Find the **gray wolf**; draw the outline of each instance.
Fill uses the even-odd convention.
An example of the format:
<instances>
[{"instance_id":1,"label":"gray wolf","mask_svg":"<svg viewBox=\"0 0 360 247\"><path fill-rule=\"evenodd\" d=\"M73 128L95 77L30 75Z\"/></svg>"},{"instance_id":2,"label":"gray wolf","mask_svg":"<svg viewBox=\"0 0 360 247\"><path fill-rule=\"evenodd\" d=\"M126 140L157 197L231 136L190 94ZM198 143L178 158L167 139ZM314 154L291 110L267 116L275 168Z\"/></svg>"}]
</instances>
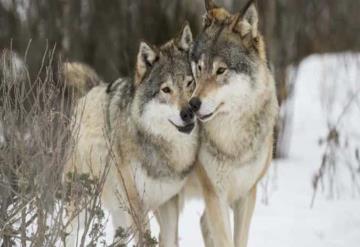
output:
<instances>
[{"instance_id":1,"label":"gray wolf","mask_svg":"<svg viewBox=\"0 0 360 247\"><path fill-rule=\"evenodd\" d=\"M278 105L273 76L267 65L264 40L258 29L258 14L254 1L249 1L240 13L231 14L223 8L219 7L211 0L205 0L207 12L204 19L203 29L195 40L190 55L191 65L196 83L196 87L190 104L200 122L200 147L196 169L197 178L200 182L206 206L201 219L201 226L206 246L229 246L246 247L251 219L255 205L257 184L265 173L272 159L273 135L273 130L278 114ZM232 239L228 211L230 207L234 214L234 235Z\"/></svg>"},{"instance_id":2,"label":"gray wolf","mask_svg":"<svg viewBox=\"0 0 360 247\"><path fill-rule=\"evenodd\" d=\"M198 146L198 128L194 116L188 104L195 87L188 55L193 40L189 25L184 25L179 35L160 47L155 47L144 42L140 43L135 70L133 78L127 79L120 79L107 86L103 84L93 88L84 97L80 99L74 112L74 134L77 138L75 150L65 168L64 172L88 173L95 177L100 176L106 164L110 163L109 170L101 194L101 199L105 208L110 212L115 228L131 229L138 224L136 217L146 215L148 211L154 211L160 225L160 246L177 246L177 236L168 231L173 223L167 220L168 215L179 215L172 205L177 205L177 195L185 183L189 174L193 169ZM75 219L70 228L69 244L75 245L77 223ZM144 225L148 222L139 222Z\"/></svg>"}]
</instances>

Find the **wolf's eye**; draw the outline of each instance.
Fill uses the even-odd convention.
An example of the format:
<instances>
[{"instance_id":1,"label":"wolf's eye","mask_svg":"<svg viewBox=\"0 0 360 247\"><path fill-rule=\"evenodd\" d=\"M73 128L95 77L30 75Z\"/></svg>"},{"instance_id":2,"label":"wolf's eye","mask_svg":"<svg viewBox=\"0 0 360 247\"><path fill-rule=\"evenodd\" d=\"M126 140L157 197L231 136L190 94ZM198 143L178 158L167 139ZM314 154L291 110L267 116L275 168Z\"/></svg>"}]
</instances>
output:
<instances>
[{"instance_id":1,"label":"wolf's eye","mask_svg":"<svg viewBox=\"0 0 360 247\"><path fill-rule=\"evenodd\" d=\"M169 87L165 87L161 89L164 93L168 94L171 93L171 89Z\"/></svg>"},{"instance_id":2,"label":"wolf's eye","mask_svg":"<svg viewBox=\"0 0 360 247\"><path fill-rule=\"evenodd\" d=\"M192 84L193 86L194 80L192 80L187 83L187 87L190 87Z\"/></svg>"},{"instance_id":3,"label":"wolf's eye","mask_svg":"<svg viewBox=\"0 0 360 247\"><path fill-rule=\"evenodd\" d=\"M216 74L219 75L223 74L226 70L226 68L222 67L221 67L217 69Z\"/></svg>"},{"instance_id":4,"label":"wolf's eye","mask_svg":"<svg viewBox=\"0 0 360 247\"><path fill-rule=\"evenodd\" d=\"M198 64L197 68L198 66L198 71L201 72L202 68L200 64Z\"/></svg>"}]
</instances>

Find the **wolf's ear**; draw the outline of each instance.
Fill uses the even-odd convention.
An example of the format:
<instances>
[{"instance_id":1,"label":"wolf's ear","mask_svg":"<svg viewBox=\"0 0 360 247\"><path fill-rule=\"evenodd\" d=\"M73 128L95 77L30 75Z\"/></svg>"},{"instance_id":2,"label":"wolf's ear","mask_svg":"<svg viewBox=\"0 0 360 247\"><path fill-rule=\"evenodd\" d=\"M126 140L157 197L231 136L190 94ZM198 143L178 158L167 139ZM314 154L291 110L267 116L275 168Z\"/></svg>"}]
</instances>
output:
<instances>
[{"instance_id":1,"label":"wolf's ear","mask_svg":"<svg viewBox=\"0 0 360 247\"><path fill-rule=\"evenodd\" d=\"M151 68L158 58L158 54L156 50L146 43L145 42L141 42L140 44L138 53L137 58L135 76L135 85L136 85L140 84L147 70Z\"/></svg>"},{"instance_id":2,"label":"wolf's ear","mask_svg":"<svg viewBox=\"0 0 360 247\"><path fill-rule=\"evenodd\" d=\"M235 17L233 23L232 21L231 28L232 28L234 32L238 32L243 37L247 36L249 33L251 36L251 38L256 38L258 35L258 13L255 2L254 0L249 0L240 13Z\"/></svg>"},{"instance_id":3,"label":"wolf's ear","mask_svg":"<svg viewBox=\"0 0 360 247\"><path fill-rule=\"evenodd\" d=\"M183 27L175 42L176 42L177 47L185 51L189 51L191 46L193 42L193 36L188 22L186 22L183 26Z\"/></svg>"}]
</instances>

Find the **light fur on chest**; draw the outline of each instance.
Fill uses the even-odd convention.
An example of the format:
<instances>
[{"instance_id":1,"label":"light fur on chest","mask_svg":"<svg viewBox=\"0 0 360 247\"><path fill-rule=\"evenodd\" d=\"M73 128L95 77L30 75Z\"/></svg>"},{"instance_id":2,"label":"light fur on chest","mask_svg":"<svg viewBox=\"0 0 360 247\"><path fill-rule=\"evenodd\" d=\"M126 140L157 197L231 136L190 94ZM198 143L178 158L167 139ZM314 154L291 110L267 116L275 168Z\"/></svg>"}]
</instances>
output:
<instances>
[{"instance_id":1,"label":"light fur on chest","mask_svg":"<svg viewBox=\"0 0 360 247\"><path fill-rule=\"evenodd\" d=\"M266 141L265 144L258 150L255 158L248 161L249 162L242 163L241 159L228 159L220 160L204 146L202 144L199 154L199 161L203 166L208 176L217 192L217 194L221 196L230 204L241 197L245 197L248 193L258 181L263 174L268 164L269 146Z\"/></svg>"}]
</instances>

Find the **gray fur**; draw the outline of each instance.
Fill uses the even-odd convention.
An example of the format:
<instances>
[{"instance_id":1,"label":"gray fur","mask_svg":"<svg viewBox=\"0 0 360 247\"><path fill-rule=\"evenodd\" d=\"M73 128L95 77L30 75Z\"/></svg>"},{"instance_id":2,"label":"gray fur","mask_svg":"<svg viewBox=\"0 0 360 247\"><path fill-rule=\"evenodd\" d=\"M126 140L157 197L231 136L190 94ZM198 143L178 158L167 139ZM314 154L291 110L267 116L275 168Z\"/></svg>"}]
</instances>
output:
<instances>
[{"instance_id":1,"label":"gray fur","mask_svg":"<svg viewBox=\"0 0 360 247\"><path fill-rule=\"evenodd\" d=\"M192 164L186 168L179 172L173 169L171 165L172 159L168 156L171 152L171 144L164 140L159 140L155 141L151 135L146 135L139 131L137 137L137 141L141 147L142 151L141 159L142 161L143 167L146 171L148 176L158 179L184 179L192 170L195 164Z\"/></svg>"},{"instance_id":2,"label":"gray fur","mask_svg":"<svg viewBox=\"0 0 360 247\"><path fill-rule=\"evenodd\" d=\"M197 62L203 53L207 59L206 63L209 65L213 63L214 56L222 58L229 68L234 71L238 73L244 73L250 75L254 73L254 69L258 60L253 50L248 50L243 44L240 36L232 34L230 30L223 24L217 24L215 23L210 26L202 30L201 32L195 41L191 54L191 60ZM231 36L231 39L228 37Z\"/></svg>"}]
</instances>

